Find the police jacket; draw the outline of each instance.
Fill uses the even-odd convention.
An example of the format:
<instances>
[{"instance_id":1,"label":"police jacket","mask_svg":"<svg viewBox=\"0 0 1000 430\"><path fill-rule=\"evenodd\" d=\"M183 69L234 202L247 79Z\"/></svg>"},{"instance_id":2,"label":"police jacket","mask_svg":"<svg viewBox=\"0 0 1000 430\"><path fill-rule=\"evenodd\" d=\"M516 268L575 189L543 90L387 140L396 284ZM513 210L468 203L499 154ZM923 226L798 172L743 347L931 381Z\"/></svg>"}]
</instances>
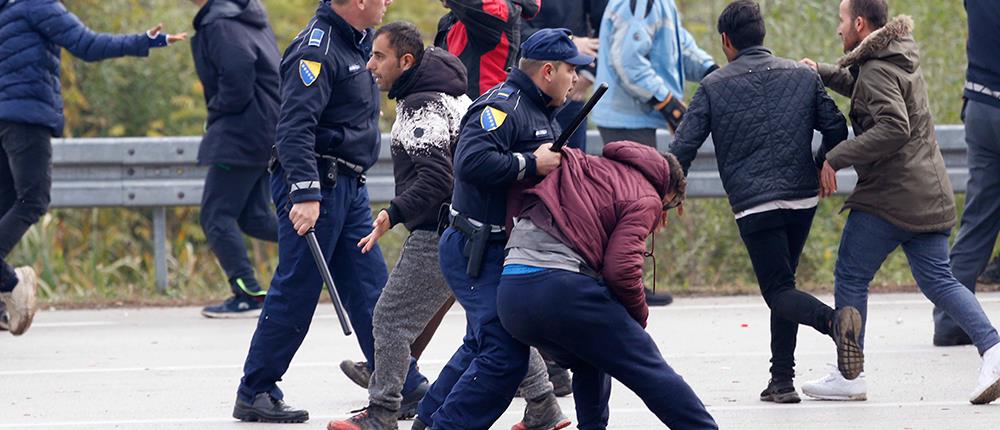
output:
<instances>
[{"instance_id":1,"label":"police jacket","mask_svg":"<svg viewBox=\"0 0 1000 430\"><path fill-rule=\"evenodd\" d=\"M562 130L555 121L555 114L559 109L547 107L551 98L542 92L527 75L518 69L513 69L505 82L495 87L476 100L465 116L454 158L455 187L452 199L454 209L463 215L484 223L500 226L505 225L507 194L510 186L522 179L537 179L534 152L541 144L552 142Z\"/></svg>"},{"instance_id":2,"label":"police jacket","mask_svg":"<svg viewBox=\"0 0 1000 430\"><path fill-rule=\"evenodd\" d=\"M457 144L461 122L472 101L466 96L466 69L457 58L443 49L431 47L425 50L418 64L402 74L389 91L389 98L396 99L396 119L391 131L391 148L395 188L395 196L390 203L388 213L392 224L404 223L409 230L436 230L440 206L451 197L453 180L452 169L452 150Z\"/></svg>"},{"instance_id":3,"label":"police jacket","mask_svg":"<svg viewBox=\"0 0 1000 430\"><path fill-rule=\"evenodd\" d=\"M291 192L289 197L293 203L321 200L319 179L315 154L329 155L368 169L377 161L380 145L380 131L378 127L379 105L379 90L367 66L374 30L357 31L332 10L329 0L320 2L314 18L286 49L281 65L281 107L277 130L277 154Z\"/></svg>"},{"instance_id":4,"label":"police jacket","mask_svg":"<svg viewBox=\"0 0 1000 430\"><path fill-rule=\"evenodd\" d=\"M1000 5L994 0L964 0L968 18L968 32L967 47L968 65L964 96L969 99L988 104L1000 108L1000 50L1000 20Z\"/></svg>"},{"instance_id":5,"label":"police jacket","mask_svg":"<svg viewBox=\"0 0 1000 430\"><path fill-rule=\"evenodd\" d=\"M711 134L722 182L734 212L739 212L770 201L802 199L817 196L819 189L818 168L827 152L847 137L846 120L826 91L818 75L806 66L774 56L762 46L753 46L740 51L732 62L710 74L702 81L676 134L670 149L686 171L707 137ZM815 159L812 151L813 129L823 133L822 149Z\"/></svg>"},{"instance_id":6,"label":"police jacket","mask_svg":"<svg viewBox=\"0 0 1000 430\"><path fill-rule=\"evenodd\" d=\"M275 131L280 103L278 70L280 54L264 8L259 0L210 0L196 15L193 25L197 33L190 41L196 69L203 86L208 114L205 133L199 150L198 159L201 164L221 163L246 166L266 166L275 140Z\"/></svg>"},{"instance_id":7,"label":"police jacket","mask_svg":"<svg viewBox=\"0 0 1000 430\"><path fill-rule=\"evenodd\" d=\"M446 0L445 4L451 11L440 19L434 42L435 46L445 49L458 57L466 67L468 72L468 86L467 95L473 99L505 80L508 69L513 67L518 57L518 52L522 39L520 25L523 19L532 19L539 11L539 0Z\"/></svg>"},{"instance_id":8,"label":"police jacket","mask_svg":"<svg viewBox=\"0 0 1000 430\"><path fill-rule=\"evenodd\" d=\"M50 128L55 136L62 136L64 125L63 102L61 95L60 68L60 47L64 47L73 55L86 61L94 61L123 56L147 56L152 40L143 33L124 35L100 34L90 30L58 0L0 0L0 120L44 126Z\"/></svg>"}]
</instances>

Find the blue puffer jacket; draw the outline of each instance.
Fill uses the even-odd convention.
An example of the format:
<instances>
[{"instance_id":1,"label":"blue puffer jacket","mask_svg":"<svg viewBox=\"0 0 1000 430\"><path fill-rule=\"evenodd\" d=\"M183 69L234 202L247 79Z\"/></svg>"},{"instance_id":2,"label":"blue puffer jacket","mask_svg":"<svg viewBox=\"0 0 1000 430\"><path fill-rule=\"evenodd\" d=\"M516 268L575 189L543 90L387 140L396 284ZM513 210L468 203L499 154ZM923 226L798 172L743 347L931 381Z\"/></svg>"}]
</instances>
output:
<instances>
[{"instance_id":1,"label":"blue puffer jacket","mask_svg":"<svg viewBox=\"0 0 1000 430\"><path fill-rule=\"evenodd\" d=\"M64 47L74 55L86 61L96 61L114 57L148 55L152 40L143 33L128 35L95 34L57 0L0 0L0 120L40 125L51 128L54 136L61 136L64 128L63 103L61 95L60 72L60 47Z\"/></svg>"}]
</instances>

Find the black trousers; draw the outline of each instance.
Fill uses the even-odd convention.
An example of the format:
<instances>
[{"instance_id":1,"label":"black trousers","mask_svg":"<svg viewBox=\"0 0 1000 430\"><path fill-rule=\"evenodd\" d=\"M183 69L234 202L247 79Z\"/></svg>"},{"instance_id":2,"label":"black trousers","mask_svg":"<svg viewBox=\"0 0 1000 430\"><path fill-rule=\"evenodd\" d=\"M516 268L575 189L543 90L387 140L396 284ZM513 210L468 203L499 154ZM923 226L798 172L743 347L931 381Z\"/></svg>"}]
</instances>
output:
<instances>
[{"instance_id":1,"label":"black trousers","mask_svg":"<svg viewBox=\"0 0 1000 430\"><path fill-rule=\"evenodd\" d=\"M0 260L1 272L9 274L12 269L4 260L18 243L28 229L46 213L49 205L52 180L52 151L51 140L52 130L43 126L29 124L0 121ZM0 285L0 289L5 289L9 285Z\"/></svg>"},{"instance_id":2,"label":"black trousers","mask_svg":"<svg viewBox=\"0 0 1000 430\"><path fill-rule=\"evenodd\" d=\"M200 215L200 222L210 246L217 257L230 282L230 286L236 296L249 296L260 291L247 251L243 233L260 240L277 242L277 217L271 205L269 174L265 168L227 165L211 165L206 178Z\"/></svg>"},{"instance_id":3,"label":"black trousers","mask_svg":"<svg viewBox=\"0 0 1000 430\"><path fill-rule=\"evenodd\" d=\"M809 294L796 289L795 273L807 238L816 208L798 210L780 209L750 215L737 220L741 236L746 246L764 299L771 310L771 375L774 380L791 380L794 376L794 353L799 324L811 326L822 334L829 335L833 309Z\"/></svg>"}]
</instances>

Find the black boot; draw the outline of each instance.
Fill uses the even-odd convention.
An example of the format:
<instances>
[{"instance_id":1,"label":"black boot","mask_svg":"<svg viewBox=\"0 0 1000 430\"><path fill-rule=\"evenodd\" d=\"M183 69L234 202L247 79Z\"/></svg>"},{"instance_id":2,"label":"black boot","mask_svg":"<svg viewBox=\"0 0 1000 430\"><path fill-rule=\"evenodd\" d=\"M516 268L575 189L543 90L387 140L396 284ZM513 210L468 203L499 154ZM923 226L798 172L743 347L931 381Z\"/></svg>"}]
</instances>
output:
<instances>
[{"instance_id":1,"label":"black boot","mask_svg":"<svg viewBox=\"0 0 1000 430\"><path fill-rule=\"evenodd\" d=\"M566 428L573 423L563 414L554 394L550 393L541 398L533 400L528 400L522 421L513 426L511 430L556 430Z\"/></svg>"},{"instance_id":2,"label":"black boot","mask_svg":"<svg viewBox=\"0 0 1000 430\"><path fill-rule=\"evenodd\" d=\"M799 403L801 400L791 380L782 380L778 381L771 379L768 384L768 386L760 393L760 400L765 401L779 403Z\"/></svg>"},{"instance_id":3,"label":"black boot","mask_svg":"<svg viewBox=\"0 0 1000 430\"><path fill-rule=\"evenodd\" d=\"M396 411L372 404L356 415L346 420L338 420L330 421L327 426L328 430L398 430L397 417L399 411Z\"/></svg>"},{"instance_id":4,"label":"black boot","mask_svg":"<svg viewBox=\"0 0 1000 430\"><path fill-rule=\"evenodd\" d=\"M370 383L371 373L367 366L367 363L363 361L355 362L351 360L345 360L340 363L340 367L344 374L353 382L363 388L367 389Z\"/></svg>"},{"instance_id":5,"label":"black boot","mask_svg":"<svg viewBox=\"0 0 1000 430\"><path fill-rule=\"evenodd\" d=\"M308 411L295 409L287 405L281 400L276 400L268 393L259 393L254 398L251 404L237 398L233 413L233 417L242 421L251 422L292 423L302 423L309 419Z\"/></svg>"},{"instance_id":6,"label":"black boot","mask_svg":"<svg viewBox=\"0 0 1000 430\"><path fill-rule=\"evenodd\" d=\"M553 387L553 393L558 397L564 397L572 393L572 379L568 370L559 366L558 364L552 361L546 360L545 363L547 368L548 378Z\"/></svg>"},{"instance_id":7,"label":"black boot","mask_svg":"<svg viewBox=\"0 0 1000 430\"><path fill-rule=\"evenodd\" d=\"M403 420L414 418L417 413L417 406L429 389L429 384L425 381L409 392L403 395L400 408L398 412L398 419Z\"/></svg>"},{"instance_id":8,"label":"black boot","mask_svg":"<svg viewBox=\"0 0 1000 430\"><path fill-rule=\"evenodd\" d=\"M411 427L411 430L427 430L428 426L422 421L421 421L419 417L415 417L413 421L413 423Z\"/></svg>"},{"instance_id":9,"label":"black boot","mask_svg":"<svg viewBox=\"0 0 1000 430\"><path fill-rule=\"evenodd\" d=\"M984 284L1000 284L1000 256L998 256L985 268L983 272L978 278L977 282Z\"/></svg>"},{"instance_id":10,"label":"black boot","mask_svg":"<svg viewBox=\"0 0 1000 430\"><path fill-rule=\"evenodd\" d=\"M655 292L651 289L645 287L645 296L646 302L648 306L665 306L671 304L673 301L673 296L669 292L665 291L659 291Z\"/></svg>"}]
</instances>

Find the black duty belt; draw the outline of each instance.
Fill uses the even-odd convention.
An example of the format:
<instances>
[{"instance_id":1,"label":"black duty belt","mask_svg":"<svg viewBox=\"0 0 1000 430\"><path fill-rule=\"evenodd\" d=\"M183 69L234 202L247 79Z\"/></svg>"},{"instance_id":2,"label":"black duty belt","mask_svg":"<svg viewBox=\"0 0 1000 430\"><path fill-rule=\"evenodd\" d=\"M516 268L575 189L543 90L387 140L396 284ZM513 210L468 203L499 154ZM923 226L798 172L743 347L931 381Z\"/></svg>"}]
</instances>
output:
<instances>
[{"instance_id":1,"label":"black duty belt","mask_svg":"<svg viewBox=\"0 0 1000 430\"><path fill-rule=\"evenodd\" d=\"M317 162L317 166L324 183L332 187L336 185L336 177L338 173L343 173L354 176L358 179L359 184L364 185L367 179L365 173L365 169L361 166L336 157L328 155L316 154Z\"/></svg>"}]
</instances>

